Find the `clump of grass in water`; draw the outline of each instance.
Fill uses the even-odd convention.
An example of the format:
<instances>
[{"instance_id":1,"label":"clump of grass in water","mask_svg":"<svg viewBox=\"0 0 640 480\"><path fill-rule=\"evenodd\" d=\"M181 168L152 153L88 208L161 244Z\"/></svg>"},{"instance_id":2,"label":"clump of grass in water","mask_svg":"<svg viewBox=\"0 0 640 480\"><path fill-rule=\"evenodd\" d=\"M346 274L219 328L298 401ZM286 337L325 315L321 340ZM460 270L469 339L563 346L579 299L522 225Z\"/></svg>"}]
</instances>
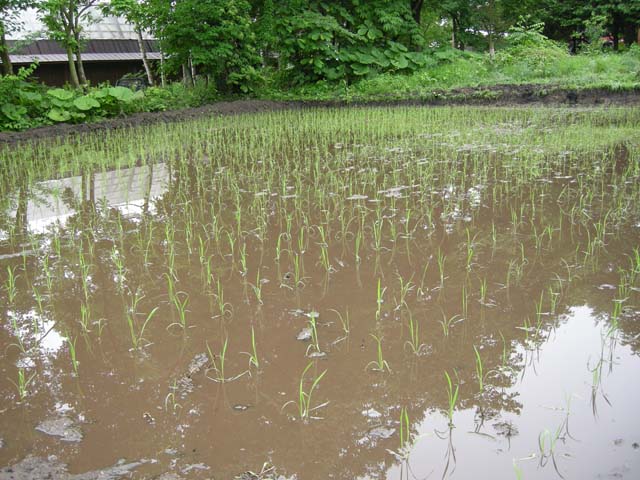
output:
<instances>
[{"instance_id":1,"label":"clump of grass in water","mask_svg":"<svg viewBox=\"0 0 640 480\"><path fill-rule=\"evenodd\" d=\"M320 354L322 352L319 345L319 340L317 330L317 319L319 316L318 312L312 311L307 314L309 327L311 331L311 342L306 351L306 355L309 355L310 350L312 350L316 353Z\"/></svg>"},{"instance_id":2,"label":"clump of grass in water","mask_svg":"<svg viewBox=\"0 0 640 480\"><path fill-rule=\"evenodd\" d=\"M9 381L17 388L19 397L21 401L27 397L28 393L28 388L31 383L35 377L36 373L34 372L31 376L27 378L24 369L20 368L18 371L18 376L17 383L12 380L9 377Z\"/></svg>"},{"instance_id":3,"label":"clump of grass in water","mask_svg":"<svg viewBox=\"0 0 640 480\"><path fill-rule=\"evenodd\" d=\"M257 352L256 344L254 327L252 325L251 330L251 340L252 352L243 352L244 354L249 356L249 368L254 367L259 370L260 364Z\"/></svg>"},{"instance_id":4,"label":"clump of grass in water","mask_svg":"<svg viewBox=\"0 0 640 480\"><path fill-rule=\"evenodd\" d=\"M452 381L447 371L444 372L447 384L448 409L447 413L449 421L449 426L452 427L454 426L453 419L454 410L458 399L459 389L459 384L456 384L454 389Z\"/></svg>"},{"instance_id":5,"label":"clump of grass in water","mask_svg":"<svg viewBox=\"0 0 640 480\"><path fill-rule=\"evenodd\" d=\"M320 381L325 375L327 371L326 369L321 373L313 378L311 385L308 391L305 391L304 387L307 373L313 365L314 363L310 362L303 371L300 378L298 390L298 400L297 400L299 419L303 421L307 421L312 418L311 413L320 409L327 405L330 402L326 402L312 408L312 396ZM295 401L291 400L283 405L282 410L290 404L295 404Z\"/></svg>"},{"instance_id":6,"label":"clump of grass in water","mask_svg":"<svg viewBox=\"0 0 640 480\"><path fill-rule=\"evenodd\" d=\"M419 328L419 321L415 320L414 319L412 312L408 309L409 321L409 339L405 343L405 347L408 346L413 354L419 356L426 352L427 348L427 344L421 343L420 339Z\"/></svg>"},{"instance_id":7,"label":"clump of grass in water","mask_svg":"<svg viewBox=\"0 0 640 480\"><path fill-rule=\"evenodd\" d=\"M218 383L226 383L234 381L251 372L247 370L233 377L227 378L225 372L225 367L228 344L228 337L226 337L219 355L216 356L212 351L208 343L206 344L211 364L211 369L216 373L216 377L207 377ZM217 356L218 361L215 360Z\"/></svg>"},{"instance_id":8,"label":"clump of grass in water","mask_svg":"<svg viewBox=\"0 0 640 480\"><path fill-rule=\"evenodd\" d=\"M138 314L138 304L144 297L138 288L132 298L131 306L126 310L125 314L129 330L130 338L132 343L133 349L138 349L142 344L143 336L147 326L158 310L158 307L154 307L147 315L141 326L137 327L138 323L136 319Z\"/></svg>"},{"instance_id":9,"label":"clump of grass in water","mask_svg":"<svg viewBox=\"0 0 640 480\"><path fill-rule=\"evenodd\" d=\"M373 366L372 370L380 372L384 372L385 370L391 374L391 369L387 361L383 358L382 347L382 337L379 337L374 334L370 334L376 343L376 352L377 356L376 360L369 362L365 368L366 370Z\"/></svg>"}]
</instances>

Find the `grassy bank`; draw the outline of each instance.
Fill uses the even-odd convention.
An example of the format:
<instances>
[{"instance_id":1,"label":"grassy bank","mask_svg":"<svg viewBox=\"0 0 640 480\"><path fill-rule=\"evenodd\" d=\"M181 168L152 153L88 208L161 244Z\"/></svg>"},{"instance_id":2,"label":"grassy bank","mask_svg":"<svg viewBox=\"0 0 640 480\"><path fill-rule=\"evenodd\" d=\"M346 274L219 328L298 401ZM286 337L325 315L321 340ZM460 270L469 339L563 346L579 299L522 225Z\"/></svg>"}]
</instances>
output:
<instances>
[{"instance_id":1,"label":"grassy bank","mask_svg":"<svg viewBox=\"0 0 640 480\"><path fill-rule=\"evenodd\" d=\"M634 48L620 54L596 52L572 56L559 49L538 51L534 50L518 52L501 51L492 59L487 55L449 49L434 53L432 64L420 71L410 75L382 74L350 85L344 84L337 85L326 82L299 86L284 90L276 85L264 89L260 94L267 98L281 100L303 99L308 100L326 100L365 101L414 98L419 99L430 98L436 93L442 94L456 89L528 84L570 89L602 88L613 91L640 89L640 49Z\"/></svg>"}]
</instances>

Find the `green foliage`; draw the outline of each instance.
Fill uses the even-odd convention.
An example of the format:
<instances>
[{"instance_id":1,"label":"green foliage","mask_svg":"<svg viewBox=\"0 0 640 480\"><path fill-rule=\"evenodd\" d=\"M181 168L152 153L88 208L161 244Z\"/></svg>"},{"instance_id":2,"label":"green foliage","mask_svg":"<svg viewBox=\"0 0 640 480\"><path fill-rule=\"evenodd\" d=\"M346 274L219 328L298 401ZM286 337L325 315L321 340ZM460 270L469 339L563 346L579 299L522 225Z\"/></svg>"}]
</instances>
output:
<instances>
[{"instance_id":1,"label":"green foliage","mask_svg":"<svg viewBox=\"0 0 640 480\"><path fill-rule=\"evenodd\" d=\"M350 82L382 72L409 72L417 70L425 64L425 56L420 50L423 44L418 26L412 18L409 2L375 0L368 2L351 1L330 3L310 1L283 3L276 8L275 30L283 33L266 49L278 52L283 80L287 83L302 84L326 80Z\"/></svg>"},{"instance_id":2,"label":"green foliage","mask_svg":"<svg viewBox=\"0 0 640 480\"><path fill-rule=\"evenodd\" d=\"M0 96L3 100L0 106L0 131L9 130L17 131L37 126L55 123L79 123L128 114L144 109L144 92L134 92L128 88L108 86L90 89L87 93L76 90L61 88L48 88L27 80L36 67L35 63L32 67L20 69L19 74L0 77Z\"/></svg>"},{"instance_id":3,"label":"green foliage","mask_svg":"<svg viewBox=\"0 0 640 480\"><path fill-rule=\"evenodd\" d=\"M499 52L497 56L497 61L504 66L513 66L524 71L528 71L531 77L547 77L551 72L551 67L559 62L568 60L569 54L566 49L562 47L542 34L544 24L536 24L529 26L519 24L510 30L507 40L507 48Z\"/></svg>"},{"instance_id":4,"label":"green foliage","mask_svg":"<svg viewBox=\"0 0 640 480\"><path fill-rule=\"evenodd\" d=\"M245 0L185 0L166 6L166 19L159 28L160 36L163 40L163 47L175 69L190 62L199 72L211 78L215 83L218 90L228 93L235 92L249 92L259 79L257 67L261 61L257 51L250 13L250 4Z\"/></svg>"},{"instance_id":5,"label":"green foliage","mask_svg":"<svg viewBox=\"0 0 640 480\"><path fill-rule=\"evenodd\" d=\"M0 130L20 130L32 127L40 124L39 118L46 112L42 87L27 81L28 77L32 74L36 67L35 64L28 68L21 68L17 74L13 75L8 75L0 77L0 97L3 101L0 105Z\"/></svg>"}]
</instances>

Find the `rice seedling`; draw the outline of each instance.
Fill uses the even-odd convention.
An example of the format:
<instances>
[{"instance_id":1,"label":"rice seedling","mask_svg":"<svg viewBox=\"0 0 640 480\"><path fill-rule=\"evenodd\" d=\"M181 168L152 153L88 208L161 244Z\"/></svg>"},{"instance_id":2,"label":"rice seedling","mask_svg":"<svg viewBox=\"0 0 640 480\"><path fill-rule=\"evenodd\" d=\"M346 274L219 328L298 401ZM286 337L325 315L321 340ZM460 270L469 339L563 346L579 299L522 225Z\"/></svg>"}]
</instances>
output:
<instances>
[{"instance_id":1,"label":"rice seedling","mask_svg":"<svg viewBox=\"0 0 640 480\"><path fill-rule=\"evenodd\" d=\"M250 353L248 352L242 352L249 357L249 368L254 367L259 370L260 364L257 352L254 327L252 325L251 330L251 345L252 349Z\"/></svg>"},{"instance_id":2,"label":"rice seedling","mask_svg":"<svg viewBox=\"0 0 640 480\"><path fill-rule=\"evenodd\" d=\"M447 371L444 372L447 383L446 388L447 386L448 408L447 413L449 421L449 426L452 427L454 426L453 421L453 416L456 404L458 399L459 389L459 383L456 384L454 389L452 381ZM456 376L457 378L457 371Z\"/></svg>"},{"instance_id":3,"label":"rice seedling","mask_svg":"<svg viewBox=\"0 0 640 480\"><path fill-rule=\"evenodd\" d=\"M145 297L138 288L131 299L131 305L126 310L125 315L129 331L131 341L133 349L137 349L142 346L143 336L147 326L157 311L158 307L153 308L147 315L145 319L140 326L137 318L139 314L138 309L138 303Z\"/></svg>"},{"instance_id":4,"label":"rice seedling","mask_svg":"<svg viewBox=\"0 0 640 480\"><path fill-rule=\"evenodd\" d=\"M5 354L9 348L13 346L17 348L21 353L26 354L28 350L23 340L21 332L17 322L17 318L15 315L11 315L10 320L13 333L17 343L10 343L5 349Z\"/></svg>"},{"instance_id":5,"label":"rice seedling","mask_svg":"<svg viewBox=\"0 0 640 480\"><path fill-rule=\"evenodd\" d=\"M358 230L354 238L355 245L354 246L354 253L356 266L360 263L361 259L360 255L360 251L362 240L362 234L361 230Z\"/></svg>"},{"instance_id":6,"label":"rice seedling","mask_svg":"<svg viewBox=\"0 0 640 480\"><path fill-rule=\"evenodd\" d=\"M89 323L91 320L91 313L90 309L89 304L85 303L80 303L80 324L84 333L89 333Z\"/></svg>"},{"instance_id":7,"label":"rice seedling","mask_svg":"<svg viewBox=\"0 0 640 480\"><path fill-rule=\"evenodd\" d=\"M377 295L376 304L377 308L376 309L376 320L380 320L382 311L382 305L384 302L384 294L386 290L386 287L382 288L381 285L381 280L382 279L378 278L377 285L377 289L376 291Z\"/></svg>"},{"instance_id":8,"label":"rice seedling","mask_svg":"<svg viewBox=\"0 0 640 480\"><path fill-rule=\"evenodd\" d=\"M437 252L437 256L436 257L438 265L439 271L440 285L441 289L444 285L445 275L445 267L446 257L442 252L440 248L439 248Z\"/></svg>"},{"instance_id":9,"label":"rice seedling","mask_svg":"<svg viewBox=\"0 0 640 480\"><path fill-rule=\"evenodd\" d=\"M172 302L175 308L178 315L178 322L174 322L170 324L167 328L171 328L173 326L180 326L183 330L187 328L186 319L186 312L188 311L186 308L189 302L189 297L188 293L180 291L173 295Z\"/></svg>"},{"instance_id":10,"label":"rice seedling","mask_svg":"<svg viewBox=\"0 0 640 480\"><path fill-rule=\"evenodd\" d=\"M212 379L215 381L222 383L226 382L227 380L225 376L225 365L226 355L228 344L228 338L225 338L222 348L220 352L217 356L213 354L210 347L208 343L206 345L212 367L217 376ZM216 363L216 356L219 359Z\"/></svg>"},{"instance_id":11,"label":"rice seedling","mask_svg":"<svg viewBox=\"0 0 640 480\"><path fill-rule=\"evenodd\" d=\"M311 414L329 404L329 401L316 406L312 407L312 396L318 385L327 372L326 369L318 375L312 377L311 385L306 392L305 389L306 374L315 363L310 362L303 371L300 378L298 389L298 397L297 402L299 419L304 422L314 418ZM282 410L290 404L295 404L295 401L291 400L283 405Z\"/></svg>"},{"instance_id":12,"label":"rice seedling","mask_svg":"<svg viewBox=\"0 0 640 480\"><path fill-rule=\"evenodd\" d=\"M379 337L374 334L370 334L376 343L376 360L369 362L365 368L365 370L373 366L372 370L383 373L385 370L391 374L391 369L387 361L383 358L382 345L382 337Z\"/></svg>"},{"instance_id":13,"label":"rice seedling","mask_svg":"<svg viewBox=\"0 0 640 480\"><path fill-rule=\"evenodd\" d=\"M17 267L13 267L7 266L7 278L5 282L5 289L7 296L7 301L8 305L12 305L17 297L18 291L16 284L17 275L14 273Z\"/></svg>"},{"instance_id":14,"label":"rice seedling","mask_svg":"<svg viewBox=\"0 0 640 480\"><path fill-rule=\"evenodd\" d=\"M256 277L256 281L255 284L251 284L252 289L256 297L257 302L261 305L263 304L262 297L262 282L260 276L260 269L258 269Z\"/></svg>"},{"instance_id":15,"label":"rice seedling","mask_svg":"<svg viewBox=\"0 0 640 480\"><path fill-rule=\"evenodd\" d=\"M317 319L319 316L318 312L312 311L307 314L308 319L307 322L309 326L311 333L311 342L306 350L306 355L308 356L311 350L312 351L319 354L322 353L319 343L318 335L317 330Z\"/></svg>"},{"instance_id":16,"label":"rice seedling","mask_svg":"<svg viewBox=\"0 0 640 480\"><path fill-rule=\"evenodd\" d=\"M9 380L16 388L18 392L18 395L21 401L27 397L29 393L28 387L32 382L36 375L35 371L30 377L27 377L23 368L19 368L17 382L14 382L10 377Z\"/></svg>"},{"instance_id":17,"label":"rice seedling","mask_svg":"<svg viewBox=\"0 0 640 480\"><path fill-rule=\"evenodd\" d=\"M550 458L556 471L561 478L565 478L560 474L555 457L555 451L557 442L560 438L562 429L565 424L561 424L553 433L548 429L544 429L538 436L538 444L540 460L540 466L544 467L547 463Z\"/></svg>"},{"instance_id":18,"label":"rice seedling","mask_svg":"<svg viewBox=\"0 0 640 480\"><path fill-rule=\"evenodd\" d=\"M409 280L405 282L401 275L398 275L399 282L400 286L400 296L399 300L396 300L396 306L397 304L396 310L408 305L407 304L406 300L410 291L414 288L414 284L412 283L413 275L409 278Z\"/></svg>"},{"instance_id":19,"label":"rice seedling","mask_svg":"<svg viewBox=\"0 0 640 480\"><path fill-rule=\"evenodd\" d=\"M176 395L177 389L178 391L177 379L174 379L173 383L168 394L165 397L164 403L164 407L165 411L170 412L168 411L174 412L182 406L177 402Z\"/></svg>"},{"instance_id":20,"label":"rice seedling","mask_svg":"<svg viewBox=\"0 0 640 480\"><path fill-rule=\"evenodd\" d=\"M448 337L450 333L451 327L457 323L463 320L459 315L455 315L451 317L447 318L443 311L443 319L438 321L442 327L443 333L445 337Z\"/></svg>"},{"instance_id":21,"label":"rice seedling","mask_svg":"<svg viewBox=\"0 0 640 480\"><path fill-rule=\"evenodd\" d=\"M399 423L399 432L400 442L398 452L393 452L400 458L407 459L410 453L413 446L413 442L411 437L410 424L408 412L406 406L401 408Z\"/></svg>"},{"instance_id":22,"label":"rice seedling","mask_svg":"<svg viewBox=\"0 0 640 480\"><path fill-rule=\"evenodd\" d=\"M77 359L76 352L76 336L72 339L68 334L65 340L67 343L69 350L70 357L74 372L77 377L78 371L79 363Z\"/></svg>"},{"instance_id":23,"label":"rice seedling","mask_svg":"<svg viewBox=\"0 0 640 480\"><path fill-rule=\"evenodd\" d=\"M486 277L481 280L480 287L480 302L483 306L487 304L487 281Z\"/></svg>"},{"instance_id":24,"label":"rice seedling","mask_svg":"<svg viewBox=\"0 0 640 480\"><path fill-rule=\"evenodd\" d=\"M483 364L478 350L474 344L473 348L475 356L475 366L477 381L478 381L479 393L482 394L484 390L484 379Z\"/></svg>"},{"instance_id":25,"label":"rice seedling","mask_svg":"<svg viewBox=\"0 0 640 480\"><path fill-rule=\"evenodd\" d=\"M217 285L216 290L217 290L216 297L217 304L218 310L218 316L223 318L232 315L232 307L230 303L224 301L224 289L221 282L218 277L216 284Z\"/></svg>"},{"instance_id":26,"label":"rice seedling","mask_svg":"<svg viewBox=\"0 0 640 480\"><path fill-rule=\"evenodd\" d=\"M330 309L330 311L335 312L338 317L340 321L341 326L345 336L348 336L350 332L350 321L348 308L344 316L338 311L334 309Z\"/></svg>"},{"instance_id":27,"label":"rice seedling","mask_svg":"<svg viewBox=\"0 0 640 480\"><path fill-rule=\"evenodd\" d=\"M420 339L419 326L419 322L416 320L414 320L411 310L408 310L409 320L409 339L405 343L405 347L408 346L413 354L418 356L426 352L428 348L426 344L421 343Z\"/></svg>"}]
</instances>

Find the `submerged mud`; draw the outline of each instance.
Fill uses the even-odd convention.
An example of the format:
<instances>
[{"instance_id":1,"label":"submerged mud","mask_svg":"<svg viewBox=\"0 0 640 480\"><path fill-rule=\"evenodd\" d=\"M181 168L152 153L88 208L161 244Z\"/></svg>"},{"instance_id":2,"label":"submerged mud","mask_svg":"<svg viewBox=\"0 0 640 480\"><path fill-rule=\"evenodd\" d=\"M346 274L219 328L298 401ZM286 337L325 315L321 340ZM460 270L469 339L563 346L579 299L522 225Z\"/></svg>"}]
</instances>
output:
<instances>
[{"instance_id":1,"label":"submerged mud","mask_svg":"<svg viewBox=\"0 0 640 480\"><path fill-rule=\"evenodd\" d=\"M0 347L5 354L0 359L0 480L32 478L290 479L477 478L480 471L492 478L635 478L640 471L638 406L640 365L640 113L634 109L481 109L363 108L276 112L156 126L151 129L112 132L109 144L92 135L74 143L36 144L1 158L10 168L0 173Z\"/></svg>"}]
</instances>

